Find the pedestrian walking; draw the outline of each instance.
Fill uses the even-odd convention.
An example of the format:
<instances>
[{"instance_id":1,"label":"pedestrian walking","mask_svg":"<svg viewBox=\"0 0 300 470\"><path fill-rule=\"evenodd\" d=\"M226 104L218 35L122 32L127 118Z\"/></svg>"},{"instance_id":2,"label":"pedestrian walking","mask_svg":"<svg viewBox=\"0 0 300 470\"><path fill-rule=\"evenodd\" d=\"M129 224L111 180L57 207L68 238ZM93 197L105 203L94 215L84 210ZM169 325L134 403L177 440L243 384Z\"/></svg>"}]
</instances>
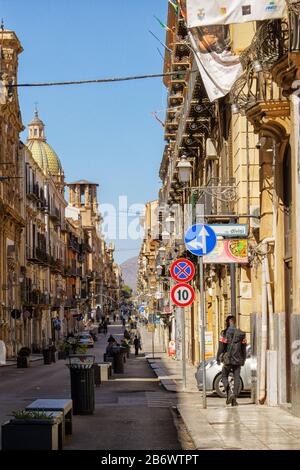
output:
<instances>
[{"instance_id":1,"label":"pedestrian walking","mask_svg":"<svg viewBox=\"0 0 300 470\"><path fill-rule=\"evenodd\" d=\"M133 344L134 343L135 352L135 356L138 356L139 352L140 348L141 350L141 345L140 340L136 334L135 336Z\"/></svg>"},{"instance_id":2,"label":"pedestrian walking","mask_svg":"<svg viewBox=\"0 0 300 470\"><path fill-rule=\"evenodd\" d=\"M222 381L227 394L226 404L230 404L233 406L238 406L237 397L239 393L240 377L240 371L246 360L246 334L236 327L236 320L233 315L229 315L226 319L226 328L221 332L219 340L219 346L217 356L217 364L223 363L222 374ZM234 381L233 390L232 392L229 382L229 376L232 372Z\"/></svg>"},{"instance_id":3,"label":"pedestrian walking","mask_svg":"<svg viewBox=\"0 0 300 470\"><path fill-rule=\"evenodd\" d=\"M124 316L122 319L122 324L125 329L126 324L126 320Z\"/></svg>"},{"instance_id":4,"label":"pedestrian walking","mask_svg":"<svg viewBox=\"0 0 300 470\"><path fill-rule=\"evenodd\" d=\"M113 318L114 324L116 321L116 313L115 315L114 313Z\"/></svg>"}]
</instances>

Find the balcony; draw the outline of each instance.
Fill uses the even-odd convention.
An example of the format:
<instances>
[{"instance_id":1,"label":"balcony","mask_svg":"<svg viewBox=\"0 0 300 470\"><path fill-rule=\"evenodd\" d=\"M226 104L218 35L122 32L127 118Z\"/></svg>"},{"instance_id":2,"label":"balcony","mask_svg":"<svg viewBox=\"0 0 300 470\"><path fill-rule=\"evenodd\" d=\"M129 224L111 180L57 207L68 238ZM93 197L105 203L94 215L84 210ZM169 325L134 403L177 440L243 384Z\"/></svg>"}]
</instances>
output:
<instances>
[{"instance_id":1,"label":"balcony","mask_svg":"<svg viewBox=\"0 0 300 470\"><path fill-rule=\"evenodd\" d=\"M77 308L78 302L78 301L75 297L71 296L72 297L68 297L65 302L64 307L67 308L73 308L73 309Z\"/></svg>"},{"instance_id":2,"label":"balcony","mask_svg":"<svg viewBox=\"0 0 300 470\"><path fill-rule=\"evenodd\" d=\"M168 97L168 106L173 107L173 106L177 106L182 104L184 99L184 95L182 90L179 90L174 93L170 93Z\"/></svg>"},{"instance_id":3,"label":"balcony","mask_svg":"<svg viewBox=\"0 0 300 470\"><path fill-rule=\"evenodd\" d=\"M60 225L60 212L58 208L52 208L49 215L51 220L52 220L55 225Z\"/></svg>"},{"instance_id":4,"label":"balcony","mask_svg":"<svg viewBox=\"0 0 300 470\"><path fill-rule=\"evenodd\" d=\"M187 40L182 38L176 38L175 40L174 49L176 57L183 58L181 57L189 56L191 51Z\"/></svg>"},{"instance_id":5,"label":"balcony","mask_svg":"<svg viewBox=\"0 0 300 470\"><path fill-rule=\"evenodd\" d=\"M245 112L247 117L254 127L255 132L259 132L261 125L269 119L284 118L288 117L290 112L288 100L283 96L283 92L288 91L295 76L295 68L291 67L289 61L288 57L290 33L287 22L283 20L271 20L264 22L259 26L249 47L244 50L240 57L244 72L238 79L233 86L230 94L232 103L241 111Z\"/></svg>"},{"instance_id":6,"label":"balcony","mask_svg":"<svg viewBox=\"0 0 300 470\"><path fill-rule=\"evenodd\" d=\"M205 186L198 188L193 188L193 192L196 199L196 204L202 204L204 207L204 215L208 217L210 221L220 219L224 220L228 215L228 219L234 212L234 208L238 195L234 177L226 181L219 178L211 178Z\"/></svg>"},{"instance_id":7,"label":"balcony","mask_svg":"<svg viewBox=\"0 0 300 470\"><path fill-rule=\"evenodd\" d=\"M51 303L50 302L49 294L45 294L40 291L41 290L35 289L36 290L27 289L26 292L26 301L25 299L26 304L34 306L47 306Z\"/></svg>"},{"instance_id":8,"label":"balcony","mask_svg":"<svg viewBox=\"0 0 300 470\"><path fill-rule=\"evenodd\" d=\"M40 191L39 184L37 183L31 183L27 189L27 197L33 200L38 201L40 198Z\"/></svg>"},{"instance_id":9,"label":"balcony","mask_svg":"<svg viewBox=\"0 0 300 470\"><path fill-rule=\"evenodd\" d=\"M49 256L45 249L43 248L38 247L35 251L36 253L36 258L39 263L43 265L48 265L49 261Z\"/></svg>"},{"instance_id":10,"label":"balcony","mask_svg":"<svg viewBox=\"0 0 300 470\"><path fill-rule=\"evenodd\" d=\"M49 262L51 271L59 273L64 273L65 271L63 266L63 262L61 259L57 259L52 256L49 257Z\"/></svg>"},{"instance_id":11,"label":"balcony","mask_svg":"<svg viewBox=\"0 0 300 470\"><path fill-rule=\"evenodd\" d=\"M72 250L78 253L80 253L81 247L81 245L75 237L71 236L69 236L68 247Z\"/></svg>"}]
</instances>

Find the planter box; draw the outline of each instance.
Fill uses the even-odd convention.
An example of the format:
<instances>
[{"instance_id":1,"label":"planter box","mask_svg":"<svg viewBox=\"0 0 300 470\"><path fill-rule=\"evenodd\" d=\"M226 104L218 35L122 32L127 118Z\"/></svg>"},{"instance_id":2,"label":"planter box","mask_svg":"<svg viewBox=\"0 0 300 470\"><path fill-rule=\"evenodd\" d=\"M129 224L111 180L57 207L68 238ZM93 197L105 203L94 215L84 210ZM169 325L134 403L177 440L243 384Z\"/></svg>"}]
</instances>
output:
<instances>
[{"instance_id":1,"label":"planter box","mask_svg":"<svg viewBox=\"0 0 300 470\"><path fill-rule=\"evenodd\" d=\"M52 359L51 350L49 349L44 349L43 352L44 364L47 365L51 364L52 363Z\"/></svg>"},{"instance_id":2,"label":"planter box","mask_svg":"<svg viewBox=\"0 0 300 470\"><path fill-rule=\"evenodd\" d=\"M51 352L51 360L53 363L57 362L58 358L58 352L53 350Z\"/></svg>"},{"instance_id":3,"label":"planter box","mask_svg":"<svg viewBox=\"0 0 300 470\"><path fill-rule=\"evenodd\" d=\"M58 431L58 423L53 420L22 420L14 419L7 422L2 425L2 450L59 450Z\"/></svg>"},{"instance_id":4,"label":"planter box","mask_svg":"<svg viewBox=\"0 0 300 470\"><path fill-rule=\"evenodd\" d=\"M26 356L17 356L17 368L28 368L30 365L30 358Z\"/></svg>"}]
</instances>

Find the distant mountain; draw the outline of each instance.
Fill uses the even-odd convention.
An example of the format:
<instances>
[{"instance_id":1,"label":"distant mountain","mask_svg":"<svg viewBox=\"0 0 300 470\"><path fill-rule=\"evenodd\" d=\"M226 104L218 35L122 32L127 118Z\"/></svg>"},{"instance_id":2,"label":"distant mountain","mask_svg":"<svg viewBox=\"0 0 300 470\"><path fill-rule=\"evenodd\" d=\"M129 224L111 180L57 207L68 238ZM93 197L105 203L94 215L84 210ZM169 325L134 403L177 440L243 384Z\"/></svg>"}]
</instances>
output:
<instances>
[{"instance_id":1,"label":"distant mountain","mask_svg":"<svg viewBox=\"0 0 300 470\"><path fill-rule=\"evenodd\" d=\"M136 289L136 281L138 265L138 258L137 256L129 259L124 262L120 265L122 270L122 276L125 284L132 288L135 293Z\"/></svg>"}]
</instances>

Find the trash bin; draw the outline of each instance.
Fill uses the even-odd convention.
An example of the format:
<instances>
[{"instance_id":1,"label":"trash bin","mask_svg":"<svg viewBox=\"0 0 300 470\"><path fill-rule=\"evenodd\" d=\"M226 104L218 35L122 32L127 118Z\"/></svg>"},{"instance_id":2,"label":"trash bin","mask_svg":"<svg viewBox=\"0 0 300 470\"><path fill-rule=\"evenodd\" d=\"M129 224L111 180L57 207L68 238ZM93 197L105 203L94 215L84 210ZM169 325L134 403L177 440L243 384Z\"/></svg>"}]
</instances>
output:
<instances>
[{"instance_id":1,"label":"trash bin","mask_svg":"<svg viewBox=\"0 0 300 470\"><path fill-rule=\"evenodd\" d=\"M113 358L113 365L114 373L124 373L124 355L123 351L119 348L115 348L112 352Z\"/></svg>"},{"instance_id":2,"label":"trash bin","mask_svg":"<svg viewBox=\"0 0 300 470\"><path fill-rule=\"evenodd\" d=\"M94 376L94 383L96 386L100 386L101 382L101 368L100 364L93 364Z\"/></svg>"},{"instance_id":3,"label":"trash bin","mask_svg":"<svg viewBox=\"0 0 300 470\"><path fill-rule=\"evenodd\" d=\"M56 360L56 355L57 357L56 351L56 347L54 346L52 346L48 349L50 350L51 358L51 362L54 362L55 364Z\"/></svg>"},{"instance_id":4,"label":"trash bin","mask_svg":"<svg viewBox=\"0 0 300 470\"><path fill-rule=\"evenodd\" d=\"M94 356L82 354L84 355L69 355L69 364L71 383L71 396L73 403L73 413L82 415L93 414L95 406L94 377Z\"/></svg>"},{"instance_id":5,"label":"trash bin","mask_svg":"<svg viewBox=\"0 0 300 470\"><path fill-rule=\"evenodd\" d=\"M47 348L49 349L43 349L43 353L44 363L46 365L51 364L52 360L52 356L51 349Z\"/></svg>"},{"instance_id":6,"label":"trash bin","mask_svg":"<svg viewBox=\"0 0 300 470\"><path fill-rule=\"evenodd\" d=\"M104 352L103 357L104 362L109 362L113 363L113 357L108 355L105 353Z\"/></svg>"}]
</instances>

